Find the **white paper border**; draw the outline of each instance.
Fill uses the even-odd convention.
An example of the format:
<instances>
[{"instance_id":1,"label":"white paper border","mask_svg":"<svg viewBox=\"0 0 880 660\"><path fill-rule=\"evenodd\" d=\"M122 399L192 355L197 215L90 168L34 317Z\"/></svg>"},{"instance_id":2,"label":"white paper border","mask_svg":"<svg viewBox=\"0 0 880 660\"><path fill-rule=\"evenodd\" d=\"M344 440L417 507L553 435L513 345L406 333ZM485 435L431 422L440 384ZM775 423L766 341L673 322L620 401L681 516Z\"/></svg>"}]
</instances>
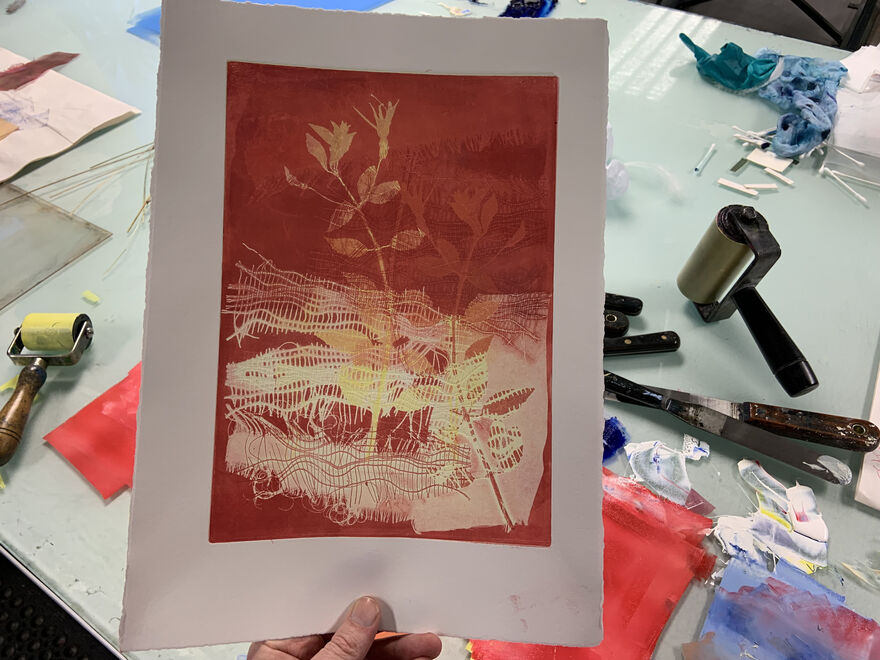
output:
<instances>
[{"instance_id":1,"label":"white paper border","mask_svg":"<svg viewBox=\"0 0 880 660\"><path fill-rule=\"evenodd\" d=\"M162 46L141 397L121 645L124 650L201 645L323 632L332 629L342 609L360 594L375 594L388 604L383 629L436 632L455 636L587 646L601 641L602 553L601 498L602 336L605 126L607 110L607 29L599 20L456 19L339 12L229 3L218 0L166 0L163 4ZM559 78L552 402L552 545L542 548L417 539L325 538L212 544L208 542L219 332L227 61L417 73L555 75Z\"/></svg>"}]
</instances>

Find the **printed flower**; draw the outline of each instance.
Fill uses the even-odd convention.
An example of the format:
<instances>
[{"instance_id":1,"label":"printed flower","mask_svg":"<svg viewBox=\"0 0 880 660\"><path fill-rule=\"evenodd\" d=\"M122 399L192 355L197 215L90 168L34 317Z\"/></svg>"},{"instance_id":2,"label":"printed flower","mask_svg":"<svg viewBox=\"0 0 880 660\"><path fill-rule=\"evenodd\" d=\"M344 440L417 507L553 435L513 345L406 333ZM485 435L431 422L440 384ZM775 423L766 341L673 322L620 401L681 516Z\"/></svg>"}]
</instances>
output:
<instances>
[{"instance_id":1,"label":"printed flower","mask_svg":"<svg viewBox=\"0 0 880 660\"><path fill-rule=\"evenodd\" d=\"M377 108L370 104L374 121L370 121L356 108L354 108L364 121L376 130L377 135L379 139L379 157L380 161L386 158L389 150L388 139L392 119L399 101L393 103L389 101L384 104L379 102Z\"/></svg>"},{"instance_id":2,"label":"printed flower","mask_svg":"<svg viewBox=\"0 0 880 660\"><path fill-rule=\"evenodd\" d=\"M332 130L310 123L310 127L329 145L329 163L326 159L323 147L311 136L307 134L307 146L309 150L321 164L324 169L333 172L338 172L338 163L350 147L355 133L349 131L350 125L343 121L339 123L331 122ZM316 146L320 153L315 152Z\"/></svg>"}]
</instances>

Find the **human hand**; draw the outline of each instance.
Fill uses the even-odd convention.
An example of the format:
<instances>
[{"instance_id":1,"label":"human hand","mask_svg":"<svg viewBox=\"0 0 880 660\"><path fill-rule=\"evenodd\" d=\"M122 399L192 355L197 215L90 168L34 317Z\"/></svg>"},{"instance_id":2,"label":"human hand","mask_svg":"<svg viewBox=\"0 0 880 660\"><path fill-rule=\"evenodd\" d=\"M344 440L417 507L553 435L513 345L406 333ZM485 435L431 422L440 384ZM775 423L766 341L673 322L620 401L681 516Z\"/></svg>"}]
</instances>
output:
<instances>
[{"instance_id":1,"label":"human hand","mask_svg":"<svg viewBox=\"0 0 880 660\"><path fill-rule=\"evenodd\" d=\"M441 640L432 633L406 635L380 640L373 640L378 630L380 614L378 603L371 597L362 597L350 608L347 618L332 636L315 635L303 637L257 642L251 645L247 658L251 660L428 660L438 657L442 649Z\"/></svg>"}]
</instances>

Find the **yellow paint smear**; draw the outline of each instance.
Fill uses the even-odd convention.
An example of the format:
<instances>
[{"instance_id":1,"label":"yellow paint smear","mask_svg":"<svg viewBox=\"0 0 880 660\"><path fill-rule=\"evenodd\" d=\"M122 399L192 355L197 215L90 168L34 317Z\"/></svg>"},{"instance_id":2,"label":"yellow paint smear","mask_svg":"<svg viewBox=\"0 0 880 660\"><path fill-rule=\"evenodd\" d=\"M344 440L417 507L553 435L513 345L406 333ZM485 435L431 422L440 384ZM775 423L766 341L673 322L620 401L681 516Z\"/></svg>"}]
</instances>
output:
<instances>
[{"instance_id":1,"label":"yellow paint smear","mask_svg":"<svg viewBox=\"0 0 880 660\"><path fill-rule=\"evenodd\" d=\"M102 299L96 294L90 290L85 290L81 293L81 297L87 302L93 305L97 305L101 303Z\"/></svg>"}]
</instances>

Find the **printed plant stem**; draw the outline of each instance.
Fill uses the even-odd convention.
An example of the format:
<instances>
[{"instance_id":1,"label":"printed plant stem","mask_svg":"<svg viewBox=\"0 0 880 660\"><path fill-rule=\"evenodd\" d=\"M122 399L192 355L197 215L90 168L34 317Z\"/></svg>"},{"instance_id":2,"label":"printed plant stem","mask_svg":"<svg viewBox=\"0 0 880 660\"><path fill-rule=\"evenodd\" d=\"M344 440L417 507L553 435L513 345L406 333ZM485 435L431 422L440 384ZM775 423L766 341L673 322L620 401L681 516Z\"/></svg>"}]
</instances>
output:
<instances>
[{"instance_id":1,"label":"printed plant stem","mask_svg":"<svg viewBox=\"0 0 880 660\"><path fill-rule=\"evenodd\" d=\"M491 484L496 501L504 521L505 531L509 531L513 527L513 523L508 511L493 471L489 465L484 453L479 445L479 439L467 409L462 408L459 412L470 428L471 434L469 440L472 449L479 458L482 465Z\"/></svg>"}]
</instances>

